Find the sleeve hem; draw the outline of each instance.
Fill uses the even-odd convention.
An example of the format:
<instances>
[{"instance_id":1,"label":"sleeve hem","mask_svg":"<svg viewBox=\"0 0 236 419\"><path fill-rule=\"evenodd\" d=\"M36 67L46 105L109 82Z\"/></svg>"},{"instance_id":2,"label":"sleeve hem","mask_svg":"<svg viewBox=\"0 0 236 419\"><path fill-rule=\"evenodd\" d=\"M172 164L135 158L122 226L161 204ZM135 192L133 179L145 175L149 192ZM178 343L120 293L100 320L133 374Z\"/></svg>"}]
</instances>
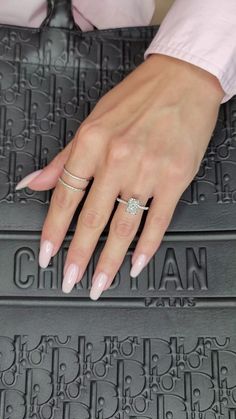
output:
<instances>
[{"instance_id":1,"label":"sleeve hem","mask_svg":"<svg viewBox=\"0 0 236 419\"><path fill-rule=\"evenodd\" d=\"M204 69L212 74L217 77L225 93L225 95L220 103L224 103L231 99L236 93L236 83L235 79L227 79L227 72L219 68L214 64L210 62L204 58L197 56L189 52L184 50L181 45L163 45L159 43L152 42L144 54L144 60L146 60L149 54L158 53L171 56L175 58L181 59Z\"/></svg>"}]
</instances>

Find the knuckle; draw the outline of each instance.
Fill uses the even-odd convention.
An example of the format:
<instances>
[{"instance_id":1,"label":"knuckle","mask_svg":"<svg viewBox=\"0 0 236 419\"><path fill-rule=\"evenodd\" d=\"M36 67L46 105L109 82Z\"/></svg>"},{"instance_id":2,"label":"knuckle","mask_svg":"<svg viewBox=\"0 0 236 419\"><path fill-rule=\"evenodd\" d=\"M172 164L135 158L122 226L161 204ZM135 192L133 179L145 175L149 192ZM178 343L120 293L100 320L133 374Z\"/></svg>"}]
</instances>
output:
<instances>
[{"instance_id":1,"label":"knuckle","mask_svg":"<svg viewBox=\"0 0 236 419\"><path fill-rule=\"evenodd\" d=\"M79 248L73 241L72 241L68 254L67 258L71 260L72 261L77 261L78 263L78 260L83 261L89 260L88 259L89 254L89 249L84 248L80 246Z\"/></svg>"},{"instance_id":2,"label":"knuckle","mask_svg":"<svg viewBox=\"0 0 236 419\"><path fill-rule=\"evenodd\" d=\"M121 238L126 238L132 236L134 231L134 227L133 223L132 223L127 220L126 220L120 219L122 220L115 220L114 223L114 227L112 222L112 230L114 231L115 235Z\"/></svg>"},{"instance_id":3,"label":"knuckle","mask_svg":"<svg viewBox=\"0 0 236 419\"><path fill-rule=\"evenodd\" d=\"M87 227L90 228L99 229L103 227L104 225L103 215L95 210L87 209L84 210L83 209L80 215L82 224Z\"/></svg>"},{"instance_id":4,"label":"knuckle","mask_svg":"<svg viewBox=\"0 0 236 419\"><path fill-rule=\"evenodd\" d=\"M140 160L139 167L140 171L148 174L153 172L157 166L157 155L156 157L155 153L145 153Z\"/></svg>"},{"instance_id":5,"label":"knuckle","mask_svg":"<svg viewBox=\"0 0 236 419\"><path fill-rule=\"evenodd\" d=\"M90 138L93 133L93 130L94 128L92 123L90 122L86 122L82 123L78 132L78 136L81 136L81 138L91 139Z\"/></svg>"},{"instance_id":6,"label":"knuckle","mask_svg":"<svg viewBox=\"0 0 236 419\"><path fill-rule=\"evenodd\" d=\"M105 246L104 248L105 249L101 251L99 259L99 265L101 268L101 270L108 271L108 272L110 271L115 269L118 268L119 264L119 260L112 255L114 254L110 254L109 249L108 250Z\"/></svg>"},{"instance_id":7,"label":"knuckle","mask_svg":"<svg viewBox=\"0 0 236 419\"><path fill-rule=\"evenodd\" d=\"M168 176L171 180L179 182L184 183L189 180L190 180L193 172L193 167L192 163L189 159L189 158L184 159L181 155L180 158L176 158L171 162L170 167L168 170Z\"/></svg>"},{"instance_id":8,"label":"knuckle","mask_svg":"<svg viewBox=\"0 0 236 419\"><path fill-rule=\"evenodd\" d=\"M171 176L173 180L178 181L183 181L185 179L186 173L185 169L178 161L174 161L171 165L170 172L170 176Z\"/></svg>"},{"instance_id":9,"label":"knuckle","mask_svg":"<svg viewBox=\"0 0 236 419\"><path fill-rule=\"evenodd\" d=\"M90 146L91 143L94 148L94 143L98 141L99 139L104 137L104 133L100 123L98 122L94 123L96 122L89 121L82 124L77 132L76 141L77 144L81 144L85 146Z\"/></svg>"},{"instance_id":10,"label":"knuckle","mask_svg":"<svg viewBox=\"0 0 236 419\"><path fill-rule=\"evenodd\" d=\"M131 152L131 148L129 143L125 141L112 141L112 142L107 153L107 162L112 165L117 163L124 159L125 159L130 156Z\"/></svg>"},{"instance_id":11,"label":"knuckle","mask_svg":"<svg viewBox=\"0 0 236 419\"><path fill-rule=\"evenodd\" d=\"M150 223L151 225L153 230L157 229L156 230L157 232L158 233L161 231L166 230L170 221L170 217L169 214L154 214L150 216Z\"/></svg>"},{"instance_id":12,"label":"knuckle","mask_svg":"<svg viewBox=\"0 0 236 419\"><path fill-rule=\"evenodd\" d=\"M57 171L61 170L63 165L64 160L64 156L62 151L60 152L59 152L49 164L51 165L51 168L56 170Z\"/></svg>"},{"instance_id":13,"label":"knuckle","mask_svg":"<svg viewBox=\"0 0 236 419\"><path fill-rule=\"evenodd\" d=\"M101 140L105 141L104 140L105 136L101 134L101 129L96 128L93 124L88 123L81 128L80 128L76 135L73 142L71 152L69 157L76 162L78 158L82 158L79 156L93 156L95 150L100 150L102 144Z\"/></svg>"}]
</instances>

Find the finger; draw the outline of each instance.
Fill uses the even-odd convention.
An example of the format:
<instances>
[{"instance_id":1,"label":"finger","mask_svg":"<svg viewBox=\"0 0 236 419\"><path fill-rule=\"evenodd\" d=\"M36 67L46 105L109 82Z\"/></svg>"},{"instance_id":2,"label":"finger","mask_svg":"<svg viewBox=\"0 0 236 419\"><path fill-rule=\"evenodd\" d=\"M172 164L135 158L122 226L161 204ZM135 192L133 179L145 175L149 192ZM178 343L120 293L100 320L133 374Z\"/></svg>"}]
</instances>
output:
<instances>
[{"instance_id":1,"label":"finger","mask_svg":"<svg viewBox=\"0 0 236 419\"><path fill-rule=\"evenodd\" d=\"M39 260L39 265L44 268L48 265L50 258L56 254L64 238L72 219L74 213L85 192L83 191L73 191L67 188L65 185L58 181L53 192L49 208L42 230ZM95 168L95 164L97 160L96 155L97 148L93 147L95 151L89 152L90 148L87 143L87 136L83 134L81 138L80 134L73 143L71 148L69 157L66 163L66 167L73 175L85 178L90 178L93 176ZM73 187L85 188L88 184L87 182L76 180L63 173L63 180Z\"/></svg>"},{"instance_id":2,"label":"finger","mask_svg":"<svg viewBox=\"0 0 236 419\"><path fill-rule=\"evenodd\" d=\"M105 168L96 174L92 185L88 195L79 216L75 232L68 251L64 271L64 275L62 287L63 292L67 293L71 291L75 283L81 280L100 236L106 225L109 219L120 190L120 180L113 169L114 168Z\"/></svg>"},{"instance_id":3,"label":"finger","mask_svg":"<svg viewBox=\"0 0 236 419\"><path fill-rule=\"evenodd\" d=\"M118 206L111 223L108 237L96 267L92 280L92 288L90 293L90 297L95 300L99 298L103 290L108 288L112 282L122 263L129 247L138 229L144 210L138 209L137 215L127 212L127 205L120 203ZM145 194L135 194L134 189L132 187L133 195L135 198L139 199L142 205L146 206L146 203L150 196L147 189L147 185L143 188L136 185L138 190L145 190L146 188ZM121 197L126 196L125 200L127 201L132 195L132 193L120 193Z\"/></svg>"},{"instance_id":4,"label":"finger","mask_svg":"<svg viewBox=\"0 0 236 419\"><path fill-rule=\"evenodd\" d=\"M158 194L155 194L149 209L145 224L132 257L132 267L130 273L131 277L136 277L149 262L152 257L158 249L162 241L164 235L171 221L178 202L187 186L188 185L175 185L176 187L169 185L164 189L160 190Z\"/></svg>"}]
</instances>

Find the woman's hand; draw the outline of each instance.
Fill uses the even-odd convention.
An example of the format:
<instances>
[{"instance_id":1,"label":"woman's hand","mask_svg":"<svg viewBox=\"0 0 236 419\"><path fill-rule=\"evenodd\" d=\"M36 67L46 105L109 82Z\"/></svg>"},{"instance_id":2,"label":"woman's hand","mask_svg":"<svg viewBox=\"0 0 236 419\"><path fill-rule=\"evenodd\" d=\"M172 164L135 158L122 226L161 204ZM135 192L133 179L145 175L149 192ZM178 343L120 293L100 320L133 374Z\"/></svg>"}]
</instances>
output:
<instances>
[{"instance_id":1,"label":"woman's hand","mask_svg":"<svg viewBox=\"0 0 236 419\"><path fill-rule=\"evenodd\" d=\"M85 192L73 192L57 181L65 164L67 169L75 175L82 177L94 177L93 183L80 213L75 233L69 248L64 269L63 292L70 292L76 282L81 280L100 236L109 219L117 197L127 200L131 197L139 198L143 206L152 197L145 224L132 258L131 276L137 276L148 263L159 247L179 199L198 171L216 123L220 104L224 93L217 79L208 72L186 62L160 54L153 54L121 82L102 97L94 109L82 124L75 137L62 152L53 159L48 166L30 178L24 179L18 187L30 186L33 190L45 190L55 187L46 219L42 231L39 261L41 267L46 267L51 259L58 251L66 234L74 213ZM126 212L126 205L119 203L111 222L108 237L97 264L92 280L91 299L98 299L102 291L109 288L138 229L144 209L134 215ZM63 174L63 180L79 188L86 185L70 178Z\"/></svg>"}]
</instances>

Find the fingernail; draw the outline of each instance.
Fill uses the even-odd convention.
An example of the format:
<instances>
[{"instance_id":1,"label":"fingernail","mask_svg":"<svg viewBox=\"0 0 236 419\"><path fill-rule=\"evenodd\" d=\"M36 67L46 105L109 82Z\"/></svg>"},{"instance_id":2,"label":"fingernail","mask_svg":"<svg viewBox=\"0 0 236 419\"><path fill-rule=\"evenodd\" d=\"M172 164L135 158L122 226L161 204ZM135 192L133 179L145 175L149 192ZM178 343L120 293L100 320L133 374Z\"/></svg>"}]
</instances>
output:
<instances>
[{"instance_id":1,"label":"fingernail","mask_svg":"<svg viewBox=\"0 0 236 419\"><path fill-rule=\"evenodd\" d=\"M66 270L65 275L63 279L62 287L62 291L65 293L69 293L73 288L75 284L76 280L78 276L79 271L79 267L75 264L70 264Z\"/></svg>"},{"instance_id":2,"label":"fingernail","mask_svg":"<svg viewBox=\"0 0 236 419\"><path fill-rule=\"evenodd\" d=\"M133 265L130 272L130 276L135 277L141 272L145 265L147 260L147 256L144 254L140 254Z\"/></svg>"},{"instance_id":3,"label":"fingernail","mask_svg":"<svg viewBox=\"0 0 236 419\"><path fill-rule=\"evenodd\" d=\"M16 185L15 190L18 190L24 188L35 178L43 171L43 169L39 169L41 170L38 170L34 172L33 172L25 177Z\"/></svg>"},{"instance_id":4,"label":"fingernail","mask_svg":"<svg viewBox=\"0 0 236 419\"><path fill-rule=\"evenodd\" d=\"M45 268L47 267L51 258L53 250L53 245L50 241L46 240L42 243L40 250L39 257L39 263L40 267Z\"/></svg>"},{"instance_id":5,"label":"fingernail","mask_svg":"<svg viewBox=\"0 0 236 419\"><path fill-rule=\"evenodd\" d=\"M108 275L102 272L96 276L91 289L90 294L90 298L93 300L97 300L100 296L104 289L108 279Z\"/></svg>"}]
</instances>

